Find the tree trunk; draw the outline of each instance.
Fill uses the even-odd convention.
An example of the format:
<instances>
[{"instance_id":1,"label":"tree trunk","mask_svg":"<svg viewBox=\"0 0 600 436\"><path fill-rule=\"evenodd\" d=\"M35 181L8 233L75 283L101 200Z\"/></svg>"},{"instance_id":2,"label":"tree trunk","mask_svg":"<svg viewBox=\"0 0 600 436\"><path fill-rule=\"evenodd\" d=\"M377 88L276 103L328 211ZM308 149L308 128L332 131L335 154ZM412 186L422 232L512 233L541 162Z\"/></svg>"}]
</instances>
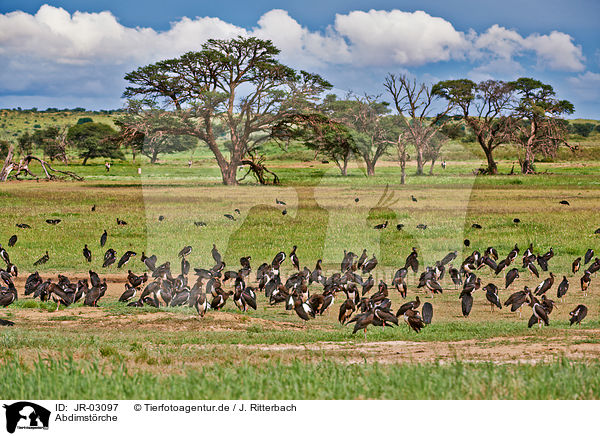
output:
<instances>
[{"instance_id":1,"label":"tree trunk","mask_svg":"<svg viewBox=\"0 0 600 436\"><path fill-rule=\"evenodd\" d=\"M375 174L375 164L373 160L365 157L364 159L366 164L367 174L367 176L374 176Z\"/></svg>"},{"instance_id":2,"label":"tree trunk","mask_svg":"<svg viewBox=\"0 0 600 436\"><path fill-rule=\"evenodd\" d=\"M429 175L432 176L433 174L434 167L436 160L434 157L431 162L430 171L429 170Z\"/></svg>"},{"instance_id":3,"label":"tree trunk","mask_svg":"<svg viewBox=\"0 0 600 436\"><path fill-rule=\"evenodd\" d=\"M10 145L8 150L7 155L2 168L0 172L0 182L2 182L6 181L8 177L14 166L14 164L12 160L14 147L13 145Z\"/></svg>"},{"instance_id":4,"label":"tree trunk","mask_svg":"<svg viewBox=\"0 0 600 436\"><path fill-rule=\"evenodd\" d=\"M422 175L424 174L423 167L424 169L423 152L423 147L421 146L417 146L417 170L416 175Z\"/></svg>"},{"instance_id":5,"label":"tree trunk","mask_svg":"<svg viewBox=\"0 0 600 436\"><path fill-rule=\"evenodd\" d=\"M151 160L151 164L155 164L157 162L158 154L158 149L154 149L156 150L153 150Z\"/></svg>"},{"instance_id":6,"label":"tree trunk","mask_svg":"<svg viewBox=\"0 0 600 436\"><path fill-rule=\"evenodd\" d=\"M487 173L491 175L497 175L498 173L497 165L493 158L493 149L490 147L482 147L485 153L487 160Z\"/></svg>"},{"instance_id":7,"label":"tree trunk","mask_svg":"<svg viewBox=\"0 0 600 436\"><path fill-rule=\"evenodd\" d=\"M528 144L525 148L525 157L523 161L521 163L521 170L522 174L530 174L534 173L533 165L534 163L534 156L533 147Z\"/></svg>"},{"instance_id":8,"label":"tree trunk","mask_svg":"<svg viewBox=\"0 0 600 436\"><path fill-rule=\"evenodd\" d=\"M87 154L84 158L83 163L82 161L82 165L84 165L85 166L89 158L89 157Z\"/></svg>"},{"instance_id":9,"label":"tree trunk","mask_svg":"<svg viewBox=\"0 0 600 436\"><path fill-rule=\"evenodd\" d=\"M341 167L340 167L342 175L342 176L346 177L347 175L348 158L346 157L344 157L343 163Z\"/></svg>"},{"instance_id":10,"label":"tree trunk","mask_svg":"<svg viewBox=\"0 0 600 436\"><path fill-rule=\"evenodd\" d=\"M237 171L238 165L231 161L225 168L221 168L222 180L224 185L232 186L238 184L237 179Z\"/></svg>"}]
</instances>

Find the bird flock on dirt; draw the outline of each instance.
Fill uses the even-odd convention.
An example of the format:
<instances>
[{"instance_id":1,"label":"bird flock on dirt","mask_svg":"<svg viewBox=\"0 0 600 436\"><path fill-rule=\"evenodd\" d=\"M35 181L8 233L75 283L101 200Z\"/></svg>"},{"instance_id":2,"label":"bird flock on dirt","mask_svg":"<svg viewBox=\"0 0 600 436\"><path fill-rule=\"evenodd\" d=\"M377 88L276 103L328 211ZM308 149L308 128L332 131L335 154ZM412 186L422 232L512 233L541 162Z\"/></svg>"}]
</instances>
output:
<instances>
[{"instance_id":1,"label":"bird flock on dirt","mask_svg":"<svg viewBox=\"0 0 600 436\"><path fill-rule=\"evenodd\" d=\"M192 306L202 318L208 310L222 310L230 299L241 312L257 308L257 293L263 293L269 305L283 305L286 310L294 311L301 320L308 321L331 310L337 297L342 296L337 318L342 325L354 324L353 333L363 330L366 336L367 326L398 326L401 320L411 329L418 333L433 321L433 306L431 302L422 303L419 296L393 310L390 289L407 299L410 274L416 285L415 293L421 290L434 301L434 296L450 289L460 290L461 310L464 317L468 317L473 307L473 293L481 288L492 310L508 307L520 317L523 306L529 306L531 310L528 326L548 324L550 315L557 304L548 297L556 278L553 271L533 289L527 286L513 293L502 303L498 286L490 282L482 287L481 269L488 268L495 277L503 273L505 293L519 276L518 261L533 278L540 279L539 271L548 272L554 249L536 255L532 244L521 254L517 244L502 260L494 247L489 247L482 253L476 250L466 257L457 269L453 264L457 258L457 250L419 272L421 264L417 250L414 246L400 268L396 270L391 281L379 280L377 286L373 273L378 265L376 255L369 257L366 248L360 255L345 250L339 270L326 276L320 259L312 270L305 266L301 269L296 245L287 256L284 251L279 251L269 263L263 263L256 269L254 286L250 285L252 269L250 256L239 258L239 268L229 269L214 243L210 254L215 264L205 268L193 268L194 281L188 259L193 246L186 246L178 254L180 264L175 272L169 261L158 264L156 255L148 256L142 251L140 259L146 271L136 274L129 269L125 289L118 301L133 307ZM84 306L96 307L107 290L107 282L89 269L89 279L72 280L61 274L55 284L50 278L43 279L37 271L27 277L23 294L44 301L55 301L57 309L82 301ZM0 270L0 307L7 307L19 298L13 280L18 274L18 268L11 263L9 253L0 244L0 257L7 267ZM572 274L585 267L580 283L582 296L587 296L592 278L600 268L600 260L591 249L572 263ZM580 304L569 313L571 325L580 323L586 316L589 308ZM564 275L557 287L557 298L562 301L569 288L569 282ZM103 269L118 261L116 251L110 248L104 254ZM130 250L121 255L116 266L120 269L138 254ZM92 262L92 252L86 243L81 253L87 262ZM283 263L287 260L292 273L285 277L281 272ZM100 239L100 246L105 247L108 235L105 229ZM47 251L34 265L44 264L49 258ZM17 240L16 235L9 240L9 247L14 247ZM11 321L1 320L0 325L12 325ZM117 219L118 225L126 225L124 221ZM450 280L443 281L447 271Z\"/></svg>"}]
</instances>

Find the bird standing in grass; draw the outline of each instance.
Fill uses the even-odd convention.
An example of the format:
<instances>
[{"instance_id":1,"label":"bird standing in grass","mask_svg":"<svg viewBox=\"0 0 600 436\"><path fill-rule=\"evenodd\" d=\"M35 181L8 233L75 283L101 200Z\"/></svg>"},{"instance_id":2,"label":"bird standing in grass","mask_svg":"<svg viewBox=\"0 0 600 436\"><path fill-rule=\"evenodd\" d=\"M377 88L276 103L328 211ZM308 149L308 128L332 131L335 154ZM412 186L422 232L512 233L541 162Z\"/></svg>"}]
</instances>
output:
<instances>
[{"instance_id":1,"label":"bird standing in grass","mask_svg":"<svg viewBox=\"0 0 600 436\"><path fill-rule=\"evenodd\" d=\"M571 316L570 323L571 326L575 323L580 324L586 316L588 311L587 307L584 305L580 304L572 311L568 314Z\"/></svg>"},{"instance_id":2,"label":"bird standing in grass","mask_svg":"<svg viewBox=\"0 0 600 436\"><path fill-rule=\"evenodd\" d=\"M100 243L101 247L104 247L105 243L106 245L107 237L107 232L105 229L102 235L101 234Z\"/></svg>"},{"instance_id":3,"label":"bird standing in grass","mask_svg":"<svg viewBox=\"0 0 600 436\"><path fill-rule=\"evenodd\" d=\"M299 260L296 254L297 245L294 245L292 250L289 256L292 263L293 267L299 271Z\"/></svg>"},{"instance_id":4,"label":"bird standing in grass","mask_svg":"<svg viewBox=\"0 0 600 436\"><path fill-rule=\"evenodd\" d=\"M102 266L105 268L115 263L116 259L116 251L112 249L108 249L105 254L104 257L104 261Z\"/></svg>"},{"instance_id":5,"label":"bird standing in grass","mask_svg":"<svg viewBox=\"0 0 600 436\"><path fill-rule=\"evenodd\" d=\"M563 276L563 279L559 285L557 291L557 297L561 299L561 302L564 296L567 292L569 287L569 283L566 277L567 276Z\"/></svg>"},{"instance_id":6,"label":"bird standing in grass","mask_svg":"<svg viewBox=\"0 0 600 436\"><path fill-rule=\"evenodd\" d=\"M490 283L483 288L486 292L486 299L490 302L491 306L491 310L493 313L494 306L498 307L500 310L502 307L498 295L498 287L493 284L494 283Z\"/></svg>"},{"instance_id":7,"label":"bird standing in grass","mask_svg":"<svg viewBox=\"0 0 600 436\"><path fill-rule=\"evenodd\" d=\"M44 255L39 259L35 262L34 262L33 266L38 266L44 264L49 260L49 255L47 250Z\"/></svg>"},{"instance_id":8,"label":"bird standing in grass","mask_svg":"<svg viewBox=\"0 0 600 436\"><path fill-rule=\"evenodd\" d=\"M83 254L84 258L88 261L86 262L91 262L92 260L92 254L87 245L87 244L84 245Z\"/></svg>"},{"instance_id":9,"label":"bird standing in grass","mask_svg":"<svg viewBox=\"0 0 600 436\"><path fill-rule=\"evenodd\" d=\"M583 293L584 296L587 296L588 289L591 282L591 277L589 271L586 271L580 280L581 285L581 289Z\"/></svg>"}]
</instances>

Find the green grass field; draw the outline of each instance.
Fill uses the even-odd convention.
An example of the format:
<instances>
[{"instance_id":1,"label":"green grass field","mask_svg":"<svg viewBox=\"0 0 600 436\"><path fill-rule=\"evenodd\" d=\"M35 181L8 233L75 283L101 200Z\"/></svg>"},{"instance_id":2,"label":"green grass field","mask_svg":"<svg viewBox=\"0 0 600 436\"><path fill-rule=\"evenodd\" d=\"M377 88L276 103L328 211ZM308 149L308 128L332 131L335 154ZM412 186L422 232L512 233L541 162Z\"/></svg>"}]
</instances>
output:
<instances>
[{"instance_id":1,"label":"green grass field","mask_svg":"<svg viewBox=\"0 0 600 436\"><path fill-rule=\"evenodd\" d=\"M85 177L85 182L13 181L0 185L0 242L5 248L11 235L19 236L15 247L7 248L12 261L19 266L20 301L0 311L0 317L14 321L16 326L0 329L0 389L6 398L177 398L350 399L354 398L409 399L595 399L600 396L593 380L598 377L600 350L600 288L594 276L589 297L582 297L578 275L570 273L571 262L590 248L600 253L600 236L593 232L600 227L600 162L595 159L539 163L537 176L509 175L513 162L502 159L498 177L475 177L476 152L466 162L450 160L447 170L436 167L435 176L414 177L410 167L406 186L398 185L398 168L393 162L383 161L374 177L365 177L362 167L354 165L345 179L333 165L310 160L310 154L281 155L272 149L268 165L281 177L281 186L259 186L250 178L238 187L222 187L218 170L204 152L195 153L193 167L187 168L188 154L174 155L158 164L116 162L107 174L101 161L84 166L73 163L67 168ZM169 260L178 273L177 253L184 245L192 245L191 267L212 267L211 244L218 246L228 269L238 269L240 256L252 255L252 269L297 244L300 263L312 269L317 259L322 259L329 274L338 271L344 249L376 255L380 262L373 276L388 282L414 246L424 268L454 249L460 253L455 266L472 251L494 246L504 258L516 242L523 251L531 242L536 253L545 253L551 246L556 254L549 266L558 278L548 295L556 301L556 287L564 273L572 284L566 298L552 314L550 327L527 329L530 308L523 309L523 318L504 309L491 312L482 290L476 292L473 310L468 319L461 316L458 294L447 278L443 279L444 294L429 300L416 286L415 276L409 275L409 300L418 295L434 304L434 322L417 335L401 324L399 328L369 328L366 339L336 321L342 294L328 313L306 323L282 306L271 307L260 295L258 311L241 314L230 300L224 310L199 319L192 308L130 308L118 303L127 269L142 273L141 252L158 255L159 263ZM78 304L55 312L55 303L40 303L22 295L24 277L36 270L55 281L57 273L83 278L90 268L107 278L110 289L97 309ZM501 300L525 285L534 288L548 273L532 279L518 261L521 277L506 291L501 277L481 269L482 282L499 284ZM139 254L122 269L101 267L104 251L110 247L120 255L130 248ZM569 327L568 312L582 302L590 308L582 326ZM91 265L81 255L84 243L93 251ZM32 265L48 249L50 260L37 268ZM394 311L402 301L396 290L390 289ZM106 248L100 249L99 238L105 228L109 235ZM63 220L55 227L44 222L52 217ZM382 231L372 227L387 220L390 226ZM594 156L595 142L588 140L586 150ZM281 273L286 276L293 272L287 260ZM275 204L275 198L286 201L286 207ZM18 229L20 223L30 224L31 229ZM229 221L223 214L232 214L237 220ZM117 217L129 223L118 227ZM558 204L567 199L571 206Z\"/></svg>"}]
</instances>

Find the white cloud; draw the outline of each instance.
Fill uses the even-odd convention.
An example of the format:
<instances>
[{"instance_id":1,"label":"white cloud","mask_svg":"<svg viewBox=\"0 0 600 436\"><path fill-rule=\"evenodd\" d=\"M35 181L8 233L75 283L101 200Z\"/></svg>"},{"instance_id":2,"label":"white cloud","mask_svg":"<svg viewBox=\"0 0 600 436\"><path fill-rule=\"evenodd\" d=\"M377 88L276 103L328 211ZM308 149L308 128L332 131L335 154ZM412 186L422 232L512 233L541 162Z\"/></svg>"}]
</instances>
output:
<instances>
[{"instance_id":1,"label":"white cloud","mask_svg":"<svg viewBox=\"0 0 600 436\"><path fill-rule=\"evenodd\" d=\"M482 34L457 31L449 21L420 11L413 12L370 10L336 15L335 21L323 31L313 31L303 26L284 10L274 9L264 14L253 29L245 29L216 18L207 17L183 18L173 23L168 30L158 32L151 28L122 26L110 11L96 13L76 12L72 14L61 8L44 5L34 15L18 11L0 15L0 95L72 96L107 98L110 94L116 100L125 87L123 75L138 66L162 59L178 56L187 51L196 50L209 38L229 38L239 35L250 35L272 40L282 51L281 60L295 67L324 73L331 82L361 77L388 69L398 70L441 62L470 60L473 64L472 77L493 77L499 74L520 72L528 62L542 69L583 72L585 60L580 46L575 45L571 36L557 31L544 35L522 36L517 32L495 24ZM364 83L359 79L352 87L360 88Z\"/></svg>"},{"instance_id":2,"label":"white cloud","mask_svg":"<svg viewBox=\"0 0 600 436\"><path fill-rule=\"evenodd\" d=\"M518 32L494 24L486 32L473 38L473 45L474 49L470 54L472 59L489 63L488 69L492 71L499 66L503 70L509 70L513 68L517 59L529 54L533 53L538 68L542 69L546 68L559 71L582 71L585 67L584 63L585 59L583 55L581 46L573 44L573 38L565 33L553 31L548 35L533 34L523 38Z\"/></svg>"},{"instance_id":3,"label":"white cloud","mask_svg":"<svg viewBox=\"0 0 600 436\"><path fill-rule=\"evenodd\" d=\"M580 97L582 101L589 101L587 102L597 101L600 97L600 73L596 73L589 71L567 79L567 83L576 94Z\"/></svg>"},{"instance_id":4,"label":"white cloud","mask_svg":"<svg viewBox=\"0 0 600 436\"><path fill-rule=\"evenodd\" d=\"M433 17L422 11L411 13L397 10L387 11L370 10L369 12L353 11L346 15L337 14L334 26L336 32L348 40L353 62L359 65L393 65L416 66L432 62L445 61L457 56L466 48L467 42L463 34L455 30L451 23L439 17Z\"/></svg>"}]
</instances>

